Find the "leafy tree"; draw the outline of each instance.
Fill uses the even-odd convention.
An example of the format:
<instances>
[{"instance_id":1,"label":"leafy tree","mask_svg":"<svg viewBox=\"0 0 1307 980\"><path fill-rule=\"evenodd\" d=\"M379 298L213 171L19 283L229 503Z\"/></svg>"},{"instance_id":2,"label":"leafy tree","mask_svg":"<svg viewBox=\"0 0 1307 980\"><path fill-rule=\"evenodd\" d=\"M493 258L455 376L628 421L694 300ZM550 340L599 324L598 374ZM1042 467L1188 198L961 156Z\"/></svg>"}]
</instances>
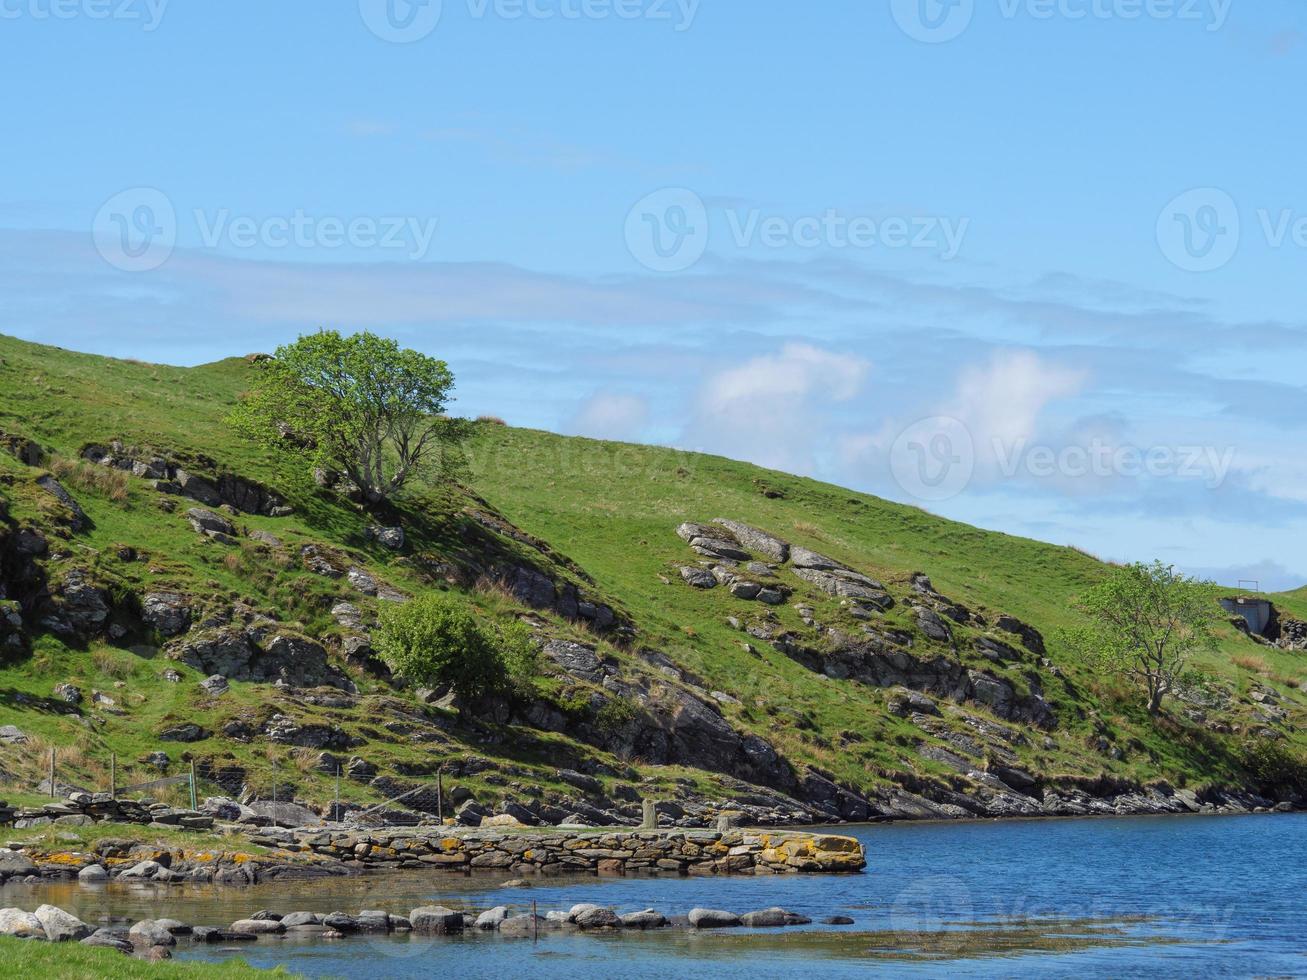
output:
<instances>
[{"instance_id":1,"label":"leafy tree","mask_svg":"<svg viewBox=\"0 0 1307 980\"><path fill-rule=\"evenodd\" d=\"M484 627L464 604L440 592L431 592L399 606L385 608L375 639L378 652L394 673L421 685L450 688L468 705L489 694L523 689L532 682L536 669L536 653L528 630L518 622L502 628Z\"/></svg>"},{"instance_id":2,"label":"leafy tree","mask_svg":"<svg viewBox=\"0 0 1307 980\"><path fill-rule=\"evenodd\" d=\"M437 458L444 460L465 434L462 422L443 416L455 383L447 364L365 331L347 337L326 329L279 348L273 357L261 363L257 384L244 397L231 419L240 430L274 448L301 450L319 464L340 471L359 487L367 502L375 504L393 497L420 466Z\"/></svg>"},{"instance_id":3,"label":"leafy tree","mask_svg":"<svg viewBox=\"0 0 1307 980\"><path fill-rule=\"evenodd\" d=\"M1150 564L1138 563L1116 569L1102 582L1082 596L1078 607L1091 619L1092 626L1069 631L1066 638L1072 649L1102 673L1124 675L1145 687L1149 714L1158 715L1164 699L1183 680L1195 652L1216 646L1215 628L1220 619L1211 584L1177 573L1174 568L1159 561Z\"/></svg>"}]
</instances>

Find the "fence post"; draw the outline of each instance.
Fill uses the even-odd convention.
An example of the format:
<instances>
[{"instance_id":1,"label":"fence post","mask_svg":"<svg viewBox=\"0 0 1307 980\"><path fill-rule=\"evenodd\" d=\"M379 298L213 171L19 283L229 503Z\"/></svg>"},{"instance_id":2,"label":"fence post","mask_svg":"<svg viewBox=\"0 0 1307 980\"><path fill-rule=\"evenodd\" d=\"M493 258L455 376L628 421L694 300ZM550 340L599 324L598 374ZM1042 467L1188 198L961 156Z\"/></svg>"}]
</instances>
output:
<instances>
[{"instance_id":1,"label":"fence post","mask_svg":"<svg viewBox=\"0 0 1307 980\"><path fill-rule=\"evenodd\" d=\"M110 798L116 800L116 753L111 753L111 759Z\"/></svg>"},{"instance_id":2,"label":"fence post","mask_svg":"<svg viewBox=\"0 0 1307 980\"><path fill-rule=\"evenodd\" d=\"M191 808L193 811L198 809L198 804L196 786L196 765L194 759L190 763L190 798Z\"/></svg>"},{"instance_id":3,"label":"fence post","mask_svg":"<svg viewBox=\"0 0 1307 980\"><path fill-rule=\"evenodd\" d=\"M333 821L339 822L341 820L340 797L341 766L338 760L336 767L335 790L335 804L332 816Z\"/></svg>"},{"instance_id":4,"label":"fence post","mask_svg":"<svg viewBox=\"0 0 1307 980\"><path fill-rule=\"evenodd\" d=\"M437 776L437 793L438 815L438 821L443 825L444 818L443 815L443 763L438 767Z\"/></svg>"},{"instance_id":5,"label":"fence post","mask_svg":"<svg viewBox=\"0 0 1307 980\"><path fill-rule=\"evenodd\" d=\"M51 746L49 760L49 792L52 799L56 797L55 773L56 773L56 750Z\"/></svg>"}]
</instances>

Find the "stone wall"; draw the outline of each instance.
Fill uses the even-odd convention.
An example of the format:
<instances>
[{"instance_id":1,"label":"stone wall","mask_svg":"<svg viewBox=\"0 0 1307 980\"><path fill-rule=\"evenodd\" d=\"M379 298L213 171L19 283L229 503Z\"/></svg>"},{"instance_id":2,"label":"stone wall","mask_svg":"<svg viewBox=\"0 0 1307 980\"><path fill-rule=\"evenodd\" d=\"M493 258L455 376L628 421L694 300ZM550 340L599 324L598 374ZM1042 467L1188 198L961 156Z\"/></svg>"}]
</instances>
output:
<instances>
[{"instance_id":1,"label":"stone wall","mask_svg":"<svg viewBox=\"0 0 1307 980\"><path fill-rule=\"evenodd\" d=\"M251 842L291 853L310 853L344 862L415 869L435 868L460 872L491 870L515 874L687 874L691 875L858 872L866 866L864 850L855 837L747 830L711 831L583 831L569 830L513 831L457 830L452 828L353 831L332 829L261 830L251 834Z\"/></svg>"}]
</instances>

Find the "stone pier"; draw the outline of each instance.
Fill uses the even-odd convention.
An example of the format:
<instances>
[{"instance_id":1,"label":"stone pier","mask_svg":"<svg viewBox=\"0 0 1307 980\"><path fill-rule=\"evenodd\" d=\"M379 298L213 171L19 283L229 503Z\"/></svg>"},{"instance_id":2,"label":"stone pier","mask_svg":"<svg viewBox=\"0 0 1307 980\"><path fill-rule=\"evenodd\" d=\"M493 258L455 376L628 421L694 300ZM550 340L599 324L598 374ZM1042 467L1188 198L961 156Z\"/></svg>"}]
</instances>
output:
<instances>
[{"instance_id":1,"label":"stone pier","mask_svg":"<svg viewBox=\"0 0 1307 980\"><path fill-rule=\"evenodd\" d=\"M488 871L518 875L602 874L609 875L640 874L696 875L860 872L867 866L864 850L856 838L799 832L737 829L728 831L615 829L585 831L561 828L465 829L441 828L358 830L326 828L266 829L251 833L251 842L297 855L311 855L375 868L436 869L465 873Z\"/></svg>"}]
</instances>

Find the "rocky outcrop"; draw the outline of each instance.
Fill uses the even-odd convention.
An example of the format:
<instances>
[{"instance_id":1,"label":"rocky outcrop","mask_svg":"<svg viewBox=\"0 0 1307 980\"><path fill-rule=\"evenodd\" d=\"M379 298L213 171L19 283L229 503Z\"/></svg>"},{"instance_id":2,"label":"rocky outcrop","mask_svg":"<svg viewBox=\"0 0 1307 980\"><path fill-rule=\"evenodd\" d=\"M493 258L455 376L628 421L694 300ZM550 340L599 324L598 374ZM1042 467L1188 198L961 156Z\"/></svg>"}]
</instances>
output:
<instances>
[{"instance_id":1,"label":"rocky outcrop","mask_svg":"<svg viewBox=\"0 0 1307 980\"><path fill-rule=\"evenodd\" d=\"M47 474L40 477L35 481L37 486L57 501L67 511L69 527L76 533L90 529L93 525L90 519L84 512L79 504L65 488L51 475Z\"/></svg>"},{"instance_id":2,"label":"rocky outcrop","mask_svg":"<svg viewBox=\"0 0 1307 980\"><path fill-rule=\"evenodd\" d=\"M59 581L51 586L49 599L42 613L41 625L63 638L76 642L83 643L103 632L109 620L111 609L108 594L92 581L87 571L75 568L67 571Z\"/></svg>"},{"instance_id":3,"label":"rocky outcrop","mask_svg":"<svg viewBox=\"0 0 1307 980\"><path fill-rule=\"evenodd\" d=\"M491 577L498 581L520 601L535 609L550 610L565 619L583 622L597 633L604 633L616 629L629 629L629 625L620 619L610 605L601 602L570 583L558 583L539 569L524 565L509 565L496 568Z\"/></svg>"},{"instance_id":4,"label":"rocky outcrop","mask_svg":"<svg viewBox=\"0 0 1307 980\"><path fill-rule=\"evenodd\" d=\"M155 488L161 492L187 497L208 507L229 506L243 513L274 517L288 516L293 510L281 496L257 481L225 471L203 476L188 463L183 465L166 454L133 447L127 447L119 440L106 445L90 445L83 449L82 456L93 463L129 472L140 478L154 481ZM210 470L217 469L212 460L200 460L201 465Z\"/></svg>"},{"instance_id":5,"label":"rocky outcrop","mask_svg":"<svg viewBox=\"0 0 1307 980\"><path fill-rule=\"evenodd\" d=\"M169 652L172 658L208 675L220 675L231 680L271 683L280 682L292 687L305 688L328 686L352 692L355 686L342 671L330 663L326 649L315 641L292 633L275 631L263 626L245 626L237 624L209 630L187 637Z\"/></svg>"}]
</instances>

